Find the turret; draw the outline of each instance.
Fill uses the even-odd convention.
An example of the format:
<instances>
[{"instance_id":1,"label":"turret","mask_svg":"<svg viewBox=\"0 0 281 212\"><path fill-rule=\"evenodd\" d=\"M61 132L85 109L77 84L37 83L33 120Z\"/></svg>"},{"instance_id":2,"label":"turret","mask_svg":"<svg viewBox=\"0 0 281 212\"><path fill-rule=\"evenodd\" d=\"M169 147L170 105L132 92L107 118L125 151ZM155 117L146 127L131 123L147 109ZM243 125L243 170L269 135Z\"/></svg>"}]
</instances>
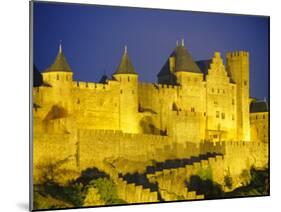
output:
<instances>
[{"instance_id":1,"label":"turret","mask_svg":"<svg viewBox=\"0 0 281 212\"><path fill-rule=\"evenodd\" d=\"M248 141L250 140L250 133L249 110L249 105L250 101L249 96L249 53L244 51L237 52L233 52L227 53L226 58L227 70L229 75L232 80L236 85L237 113L237 137L239 140Z\"/></svg>"},{"instance_id":2,"label":"turret","mask_svg":"<svg viewBox=\"0 0 281 212\"><path fill-rule=\"evenodd\" d=\"M63 53L62 49L62 45L60 43L59 48L59 50L55 60L53 64L45 70L44 70L42 74L43 76L43 85L51 88L48 95L50 96L46 99L48 99L49 103L58 105L63 107L69 110L71 110L71 104L72 106L71 97L71 90L73 81L72 80L73 73Z\"/></svg>"},{"instance_id":3,"label":"turret","mask_svg":"<svg viewBox=\"0 0 281 212\"><path fill-rule=\"evenodd\" d=\"M119 122L120 128L123 132L132 133L138 133L139 129L138 116L137 118L138 108L138 76L132 63L127 50L127 46L125 46L123 55L119 64L112 78L120 83L120 115Z\"/></svg>"}]
</instances>

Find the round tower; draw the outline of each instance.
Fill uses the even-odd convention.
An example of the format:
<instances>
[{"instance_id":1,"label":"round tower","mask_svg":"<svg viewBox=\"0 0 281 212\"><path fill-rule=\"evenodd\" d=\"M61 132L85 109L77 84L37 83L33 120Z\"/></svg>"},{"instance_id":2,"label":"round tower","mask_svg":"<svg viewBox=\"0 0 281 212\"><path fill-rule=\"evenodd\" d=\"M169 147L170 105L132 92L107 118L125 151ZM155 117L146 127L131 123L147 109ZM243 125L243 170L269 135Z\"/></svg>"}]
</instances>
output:
<instances>
[{"instance_id":1,"label":"round tower","mask_svg":"<svg viewBox=\"0 0 281 212\"><path fill-rule=\"evenodd\" d=\"M62 49L62 45L60 43L58 53L54 62L50 67L43 71L42 76L43 74L43 86L50 87L47 97L42 100L46 103L54 105L65 108L68 112L70 112L72 108L71 88L73 83L72 79L73 73L63 53Z\"/></svg>"},{"instance_id":2,"label":"round tower","mask_svg":"<svg viewBox=\"0 0 281 212\"><path fill-rule=\"evenodd\" d=\"M120 128L123 132L132 133L139 133L138 106L138 75L136 72L134 67L128 54L127 48L125 45L123 55L115 73L113 75L113 79L120 83L119 100L119 124Z\"/></svg>"}]
</instances>

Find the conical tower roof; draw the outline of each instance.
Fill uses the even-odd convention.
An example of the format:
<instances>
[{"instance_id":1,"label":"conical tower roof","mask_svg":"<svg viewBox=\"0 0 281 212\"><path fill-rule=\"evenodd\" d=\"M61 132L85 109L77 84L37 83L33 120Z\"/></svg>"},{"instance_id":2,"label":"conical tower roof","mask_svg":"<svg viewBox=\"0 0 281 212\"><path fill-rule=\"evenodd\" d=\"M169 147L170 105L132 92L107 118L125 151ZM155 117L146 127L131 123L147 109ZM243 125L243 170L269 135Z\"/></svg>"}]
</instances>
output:
<instances>
[{"instance_id":1,"label":"conical tower roof","mask_svg":"<svg viewBox=\"0 0 281 212\"><path fill-rule=\"evenodd\" d=\"M48 68L43 72L72 72L72 71L62 51L62 47L60 43L59 50L59 51L53 64Z\"/></svg>"},{"instance_id":2,"label":"conical tower roof","mask_svg":"<svg viewBox=\"0 0 281 212\"><path fill-rule=\"evenodd\" d=\"M175 58L175 71L178 72L180 71L198 73L202 73L200 69L193 59L191 55L188 51L184 46L184 42L183 39L181 45L177 45L176 47L170 56ZM169 74L170 72L169 63L169 59L164 65L160 72L159 72L158 76L165 75Z\"/></svg>"},{"instance_id":3,"label":"conical tower roof","mask_svg":"<svg viewBox=\"0 0 281 212\"><path fill-rule=\"evenodd\" d=\"M133 65L127 51L127 47L125 46L123 55L121 59L120 63L117 68L114 74L137 74Z\"/></svg>"}]
</instances>

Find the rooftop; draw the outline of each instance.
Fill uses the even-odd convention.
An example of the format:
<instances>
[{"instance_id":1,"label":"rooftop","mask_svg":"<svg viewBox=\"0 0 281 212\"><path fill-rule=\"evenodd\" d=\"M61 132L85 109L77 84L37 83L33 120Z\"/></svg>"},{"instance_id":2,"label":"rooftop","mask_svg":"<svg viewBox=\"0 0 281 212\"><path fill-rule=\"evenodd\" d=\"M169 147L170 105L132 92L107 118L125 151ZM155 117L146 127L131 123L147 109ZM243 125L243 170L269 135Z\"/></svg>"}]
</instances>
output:
<instances>
[{"instance_id":1,"label":"rooftop","mask_svg":"<svg viewBox=\"0 0 281 212\"><path fill-rule=\"evenodd\" d=\"M72 72L72 71L62 51L62 47L60 43L59 47L59 51L56 58L54 62L50 67L43 71L46 72Z\"/></svg>"},{"instance_id":2,"label":"rooftop","mask_svg":"<svg viewBox=\"0 0 281 212\"><path fill-rule=\"evenodd\" d=\"M177 42L177 45L175 49L174 49L169 58L171 57L174 57L175 59L175 71L177 72L181 71L197 73L202 73L200 69L196 63L194 61L191 55L185 47L184 45L184 41L183 39L180 46ZM169 59L167 61L162 68L158 75L158 76L165 75L170 74Z\"/></svg>"},{"instance_id":3,"label":"rooftop","mask_svg":"<svg viewBox=\"0 0 281 212\"><path fill-rule=\"evenodd\" d=\"M250 105L250 113L268 112L268 103L264 100L260 101L253 101Z\"/></svg>"},{"instance_id":4,"label":"rooftop","mask_svg":"<svg viewBox=\"0 0 281 212\"><path fill-rule=\"evenodd\" d=\"M127 47L126 45L124 48L124 52L119 65L118 66L114 74L137 74L134 67L128 54Z\"/></svg>"}]
</instances>

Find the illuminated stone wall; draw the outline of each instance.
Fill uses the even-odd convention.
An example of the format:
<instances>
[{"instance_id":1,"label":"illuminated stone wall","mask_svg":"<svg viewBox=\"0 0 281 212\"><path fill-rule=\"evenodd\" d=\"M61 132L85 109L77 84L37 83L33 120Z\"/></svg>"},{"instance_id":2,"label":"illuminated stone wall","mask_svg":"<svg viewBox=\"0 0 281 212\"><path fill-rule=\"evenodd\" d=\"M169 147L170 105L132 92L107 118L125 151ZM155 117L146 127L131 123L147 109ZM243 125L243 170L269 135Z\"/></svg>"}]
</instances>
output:
<instances>
[{"instance_id":1,"label":"illuminated stone wall","mask_svg":"<svg viewBox=\"0 0 281 212\"><path fill-rule=\"evenodd\" d=\"M251 133L251 137L253 141L256 141L263 142L267 143L269 138L268 137L268 112L261 112L257 113L251 113L250 116Z\"/></svg>"},{"instance_id":2,"label":"illuminated stone wall","mask_svg":"<svg viewBox=\"0 0 281 212\"><path fill-rule=\"evenodd\" d=\"M33 147L34 181L40 184L50 169L54 169L58 166L66 171L64 175L57 175L56 180L63 183L67 180L74 178L83 170L90 167L97 167L102 170L107 170L106 166L110 164L118 168L121 173L143 172L147 166L156 161L164 161L168 159L186 158L210 152L222 153L223 157L214 161L211 159L205 162L212 170L214 180L222 185L224 176L230 175L233 179L236 188L243 182L241 174L245 170L249 170L253 166L260 168L268 167L268 113L249 114L249 55L245 52L228 53L226 69L219 53L215 52L207 76L197 73L177 72L177 85L169 85L139 82L137 75L133 76L129 74L115 75L113 79L102 83L80 82L72 80L72 73L58 72L49 72L43 74L44 85L33 88ZM128 199L124 192L123 195L129 202L155 200L155 194L143 194L144 197ZM183 194L188 198L195 195L187 191ZM174 199L168 194L163 194L169 199ZM136 193L139 188L132 186Z\"/></svg>"}]
</instances>

